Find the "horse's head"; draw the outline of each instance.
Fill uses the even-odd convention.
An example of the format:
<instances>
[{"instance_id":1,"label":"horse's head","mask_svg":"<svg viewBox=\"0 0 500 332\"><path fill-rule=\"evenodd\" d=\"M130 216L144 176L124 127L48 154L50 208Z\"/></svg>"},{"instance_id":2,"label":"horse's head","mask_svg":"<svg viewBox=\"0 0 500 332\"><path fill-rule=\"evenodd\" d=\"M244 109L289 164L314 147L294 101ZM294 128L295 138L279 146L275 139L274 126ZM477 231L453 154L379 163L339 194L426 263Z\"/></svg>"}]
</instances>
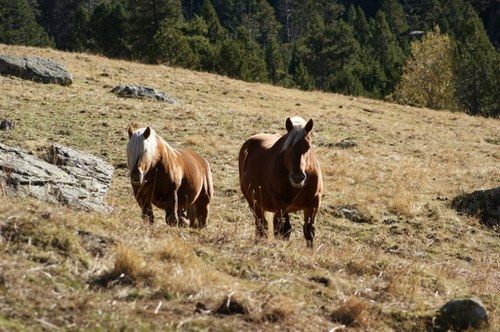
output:
<instances>
[{"instance_id":1,"label":"horse's head","mask_svg":"<svg viewBox=\"0 0 500 332\"><path fill-rule=\"evenodd\" d=\"M127 161L131 179L133 184L144 184L144 176L150 169L155 158L157 150L157 140L155 131L149 127L134 130L130 125L128 131L129 141L127 145Z\"/></svg>"},{"instance_id":2,"label":"horse's head","mask_svg":"<svg viewBox=\"0 0 500 332\"><path fill-rule=\"evenodd\" d=\"M311 118L307 123L301 118L287 118L286 122L287 136L283 147L285 162L285 166L289 172L289 180L292 187L301 188L305 185L307 177L306 170L309 161L308 154L311 147L311 137L310 133L313 127L313 121Z\"/></svg>"}]
</instances>

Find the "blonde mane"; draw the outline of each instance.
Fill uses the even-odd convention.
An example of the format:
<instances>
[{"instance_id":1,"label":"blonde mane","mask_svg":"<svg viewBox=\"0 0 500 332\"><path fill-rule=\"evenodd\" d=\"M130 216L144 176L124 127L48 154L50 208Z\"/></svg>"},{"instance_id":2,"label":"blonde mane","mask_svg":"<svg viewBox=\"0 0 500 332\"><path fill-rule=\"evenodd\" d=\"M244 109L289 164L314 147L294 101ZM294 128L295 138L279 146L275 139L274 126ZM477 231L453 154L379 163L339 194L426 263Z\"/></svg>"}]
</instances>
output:
<instances>
[{"instance_id":1,"label":"blonde mane","mask_svg":"<svg viewBox=\"0 0 500 332\"><path fill-rule=\"evenodd\" d=\"M299 117L292 117L290 119L293 125L293 128L288 133L285 141L281 149L281 152L285 151L287 148L293 145L303 138L306 133L305 130L306 121L303 118Z\"/></svg>"},{"instance_id":2,"label":"blonde mane","mask_svg":"<svg viewBox=\"0 0 500 332\"><path fill-rule=\"evenodd\" d=\"M135 130L131 136L127 145L127 161L129 170L132 171L137 164L141 158L145 158L148 165L151 164L155 157L158 146L156 136L156 132L151 128L151 133L146 140L143 135L146 128L141 128L136 130Z\"/></svg>"},{"instance_id":3,"label":"blonde mane","mask_svg":"<svg viewBox=\"0 0 500 332\"><path fill-rule=\"evenodd\" d=\"M148 138L144 140L144 133L147 128L140 128L134 131L129 140L127 147L127 161L129 170L132 171L139 161L144 160L149 167L156 161L158 149L160 148L159 143L163 145L167 153L174 157L179 153L174 149L160 136L156 132L153 128L149 127L151 132Z\"/></svg>"}]
</instances>

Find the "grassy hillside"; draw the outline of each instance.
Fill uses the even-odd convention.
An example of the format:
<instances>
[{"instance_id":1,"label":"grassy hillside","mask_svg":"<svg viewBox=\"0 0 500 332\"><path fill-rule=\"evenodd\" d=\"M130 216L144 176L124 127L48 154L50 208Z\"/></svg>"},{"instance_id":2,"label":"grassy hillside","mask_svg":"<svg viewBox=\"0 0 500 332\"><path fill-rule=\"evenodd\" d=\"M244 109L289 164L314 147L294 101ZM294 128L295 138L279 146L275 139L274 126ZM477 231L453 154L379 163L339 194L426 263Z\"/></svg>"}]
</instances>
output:
<instances>
[{"instance_id":1,"label":"grassy hillside","mask_svg":"<svg viewBox=\"0 0 500 332\"><path fill-rule=\"evenodd\" d=\"M116 167L107 202L114 208L110 214L85 213L25 198L11 198L0 191L0 330L209 330L402 331L429 330L434 311L452 298L473 296L482 300L491 316L489 331L500 329L500 241L498 231L481 225L477 219L458 215L448 207L450 199L461 193L500 186L500 121L332 94L284 89L262 84L250 84L218 76L162 66L150 66L83 54L0 45L0 54L49 57L62 62L75 78L71 87L39 84L12 77L0 77L0 118L15 122L15 130L0 131L0 142L37 153L55 142L98 155ZM247 137L257 132L283 132L285 117L296 115L314 119L313 145L320 159L326 188L317 223L314 249L306 249L300 214L292 217L293 232L290 241L274 240L255 242L253 218L238 188L237 163L238 149ZM163 211L155 210L156 223L151 226L142 223L125 169L126 127L131 123L151 126L175 148L197 150L212 164L215 192L208 228L199 231L166 227ZM109 91L118 84L141 84L161 90L180 100L182 106L170 106L164 103L118 98ZM338 211L347 206L364 214L366 223L352 222ZM356 142L354 147L342 148L334 144L344 140Z\"/></svg>"}]
</instances>

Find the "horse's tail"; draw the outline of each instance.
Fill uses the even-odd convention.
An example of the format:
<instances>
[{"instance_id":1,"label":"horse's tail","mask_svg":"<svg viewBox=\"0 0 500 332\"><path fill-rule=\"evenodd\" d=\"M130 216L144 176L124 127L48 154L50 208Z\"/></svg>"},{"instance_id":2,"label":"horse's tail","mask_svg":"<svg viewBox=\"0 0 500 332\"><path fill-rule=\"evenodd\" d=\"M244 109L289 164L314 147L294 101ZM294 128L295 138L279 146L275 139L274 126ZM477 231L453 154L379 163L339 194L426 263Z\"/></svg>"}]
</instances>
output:
<instances>
[{"instance_id":1,"label":"horse's tail","mask_svg":"<svg viewBox=\"0 0 500 332\"><path fill-rule=\"evenodd\" d=\"M210 165L207 161L206 163L206 167L205 186L209 202L212 200L213 194L213 178Z\"/></svg>"},{"instance_id":2,"label":"horse's tail","mask_svg":"<svg viewBox=\"0 0 500 332\"><path fill-rule=\"evenodd\" d=\"M246 166L248 158L248 153L249 155L247 144L245 143L242 147L240 151L239 158L239 176L241 180L246 170Z\"/></svg>"}]
</instances>

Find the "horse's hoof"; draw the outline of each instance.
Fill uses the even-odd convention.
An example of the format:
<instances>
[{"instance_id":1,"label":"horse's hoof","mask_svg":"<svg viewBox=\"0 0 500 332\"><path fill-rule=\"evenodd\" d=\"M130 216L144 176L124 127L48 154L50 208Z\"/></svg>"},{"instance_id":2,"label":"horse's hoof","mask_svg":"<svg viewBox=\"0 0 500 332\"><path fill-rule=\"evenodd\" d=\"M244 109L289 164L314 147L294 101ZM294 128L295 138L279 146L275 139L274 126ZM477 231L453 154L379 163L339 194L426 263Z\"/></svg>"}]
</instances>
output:
<instances>
[{"instance_id":1,"label":"horse's hoof","mask_svg":"<svg viewBox=\"0 0 500 332\"><path fill-rule=\"evenodd\" d=\"M189 227L190 225L190 220L184 217L180 217L179 220L179 226L182 227Z\"/></svg>"}]
</instances>

